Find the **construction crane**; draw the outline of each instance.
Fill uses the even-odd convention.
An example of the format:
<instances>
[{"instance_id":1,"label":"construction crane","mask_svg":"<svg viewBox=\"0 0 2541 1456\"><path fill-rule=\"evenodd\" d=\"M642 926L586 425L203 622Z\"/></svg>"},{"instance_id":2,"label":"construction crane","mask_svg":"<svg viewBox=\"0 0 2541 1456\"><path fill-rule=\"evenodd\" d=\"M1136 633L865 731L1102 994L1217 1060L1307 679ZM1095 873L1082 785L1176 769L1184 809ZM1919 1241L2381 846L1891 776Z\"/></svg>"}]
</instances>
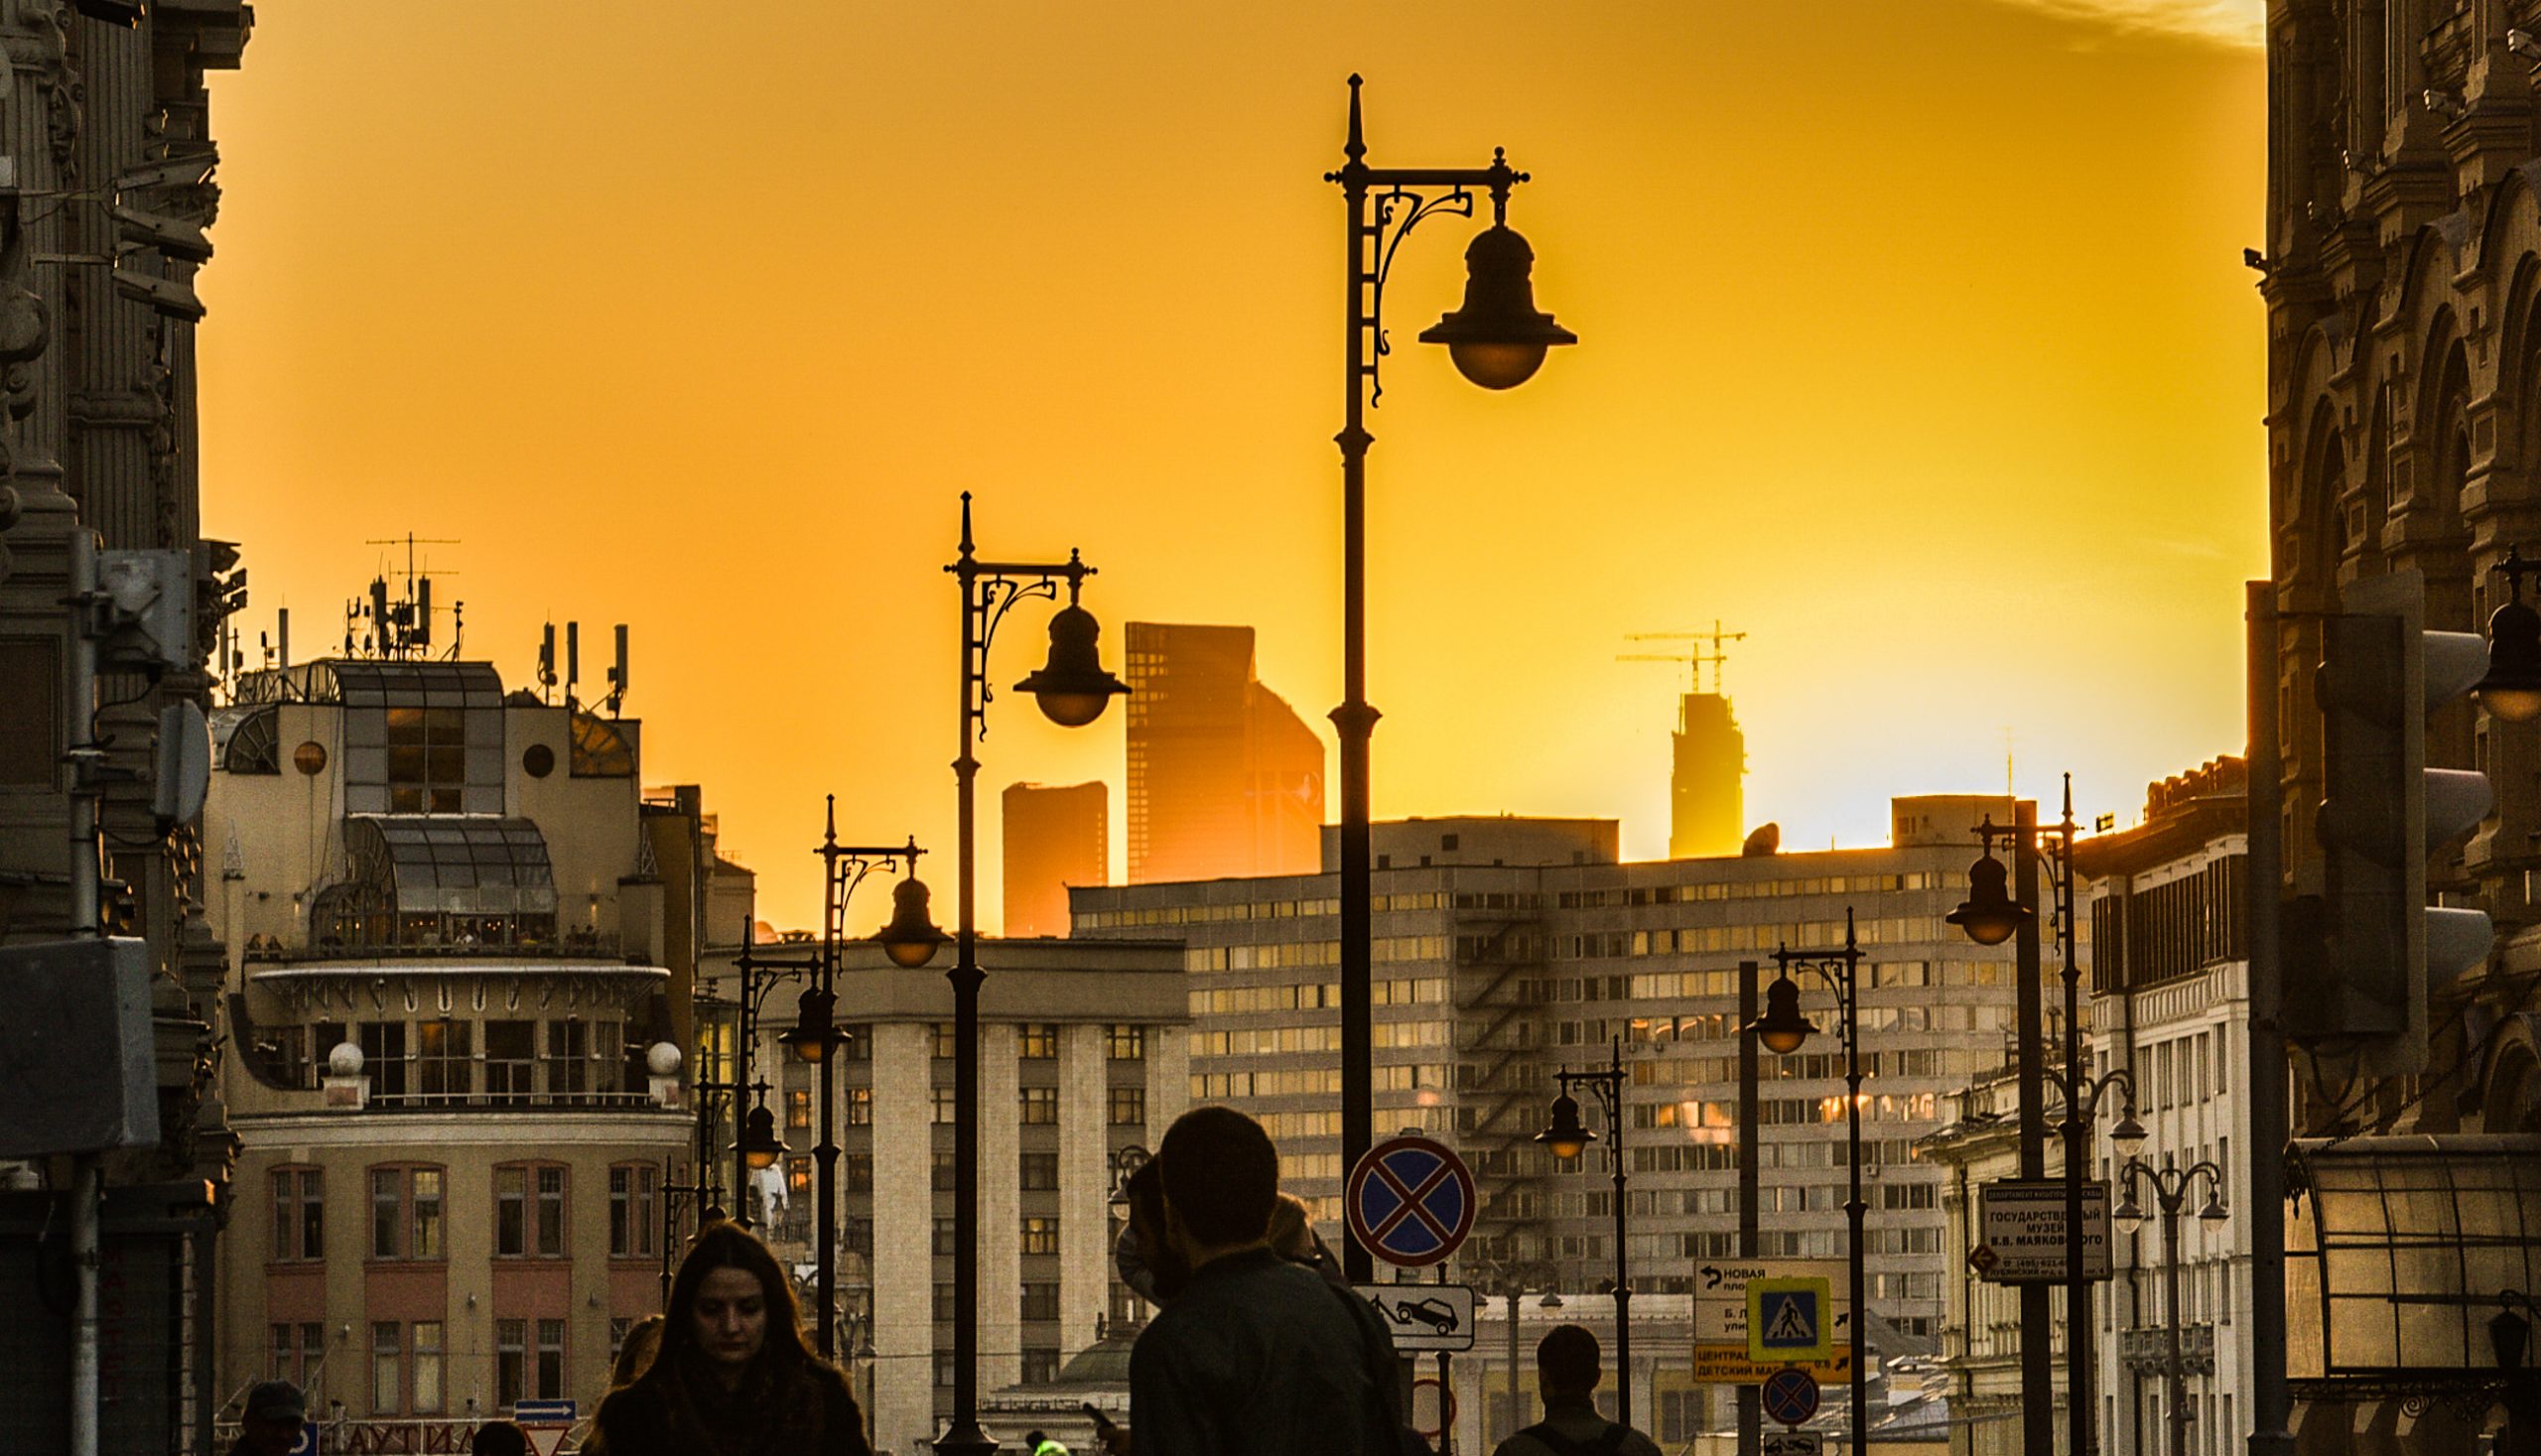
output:
<instances>
[{"instance_id":1,"label":"construction crane","mask_svg":"<svg viewBox=\"0 0 2541 1456\"><path fill-rule=\"evenodd\" d=\"M1730 642L1745 640L1746 632L1725 632L1716 618L1713 628L1707 632L1626 633L1626 639L1632 641L1685 641L1697 644L1709 643L1708 653L1699 644L1685 651L1670 653L1649 652L1618 654L1616 661L1650 661L1688 664L1690 676L1688 693L1701 693L1701 668L1708 663L1712 670L1712 695L1725 696L1722 674L1726 658L1725 645Z\"/></svg>"}]
</instances>

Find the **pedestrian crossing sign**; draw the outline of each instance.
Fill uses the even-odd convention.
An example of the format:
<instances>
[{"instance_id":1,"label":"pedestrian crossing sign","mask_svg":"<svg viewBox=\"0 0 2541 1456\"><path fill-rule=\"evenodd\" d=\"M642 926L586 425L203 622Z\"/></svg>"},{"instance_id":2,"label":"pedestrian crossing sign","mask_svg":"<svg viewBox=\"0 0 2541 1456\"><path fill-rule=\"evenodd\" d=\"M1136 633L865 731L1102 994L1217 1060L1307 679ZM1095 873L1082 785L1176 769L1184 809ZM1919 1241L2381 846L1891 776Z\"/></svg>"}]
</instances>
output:
<instances>
[{"instance_id":1,"label":"pedestrian crossing sign","mask_svg":"<svg viewBox=\"0 0 2541 1456\"><path fill-rule=\"evenodd\" d=\"M1832 1355L1831 1283L1824 1277L1751 1279L1748 1285L1748 1333L1751 1359L1760 1362L1811 1362L1828 1360Z\"/></svg>"}]
</instances>

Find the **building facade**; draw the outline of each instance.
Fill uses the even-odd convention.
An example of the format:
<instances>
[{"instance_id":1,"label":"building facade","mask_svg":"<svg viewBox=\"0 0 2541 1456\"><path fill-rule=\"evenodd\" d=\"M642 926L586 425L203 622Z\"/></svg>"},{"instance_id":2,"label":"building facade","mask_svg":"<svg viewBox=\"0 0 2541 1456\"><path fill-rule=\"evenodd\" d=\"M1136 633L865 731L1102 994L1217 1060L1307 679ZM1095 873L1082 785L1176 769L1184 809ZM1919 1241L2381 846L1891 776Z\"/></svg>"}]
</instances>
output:
<instances>
[{"instance_id":1,"label":"building facade","mask_svg":"<svg viewBox=\"0 0 2541 1456\"><path fill-rule=\"evenodd\" d=\"M984 938L980 1098L979 1390L1044 1390L1111 1329L1142 1323L1144 1308L1117 1279L1110 1255L1120 1216L1109 1200L1118 1176L1152 1148L1189 1101L1182 959L1178 946ZM876 1449L915 1453L942 1431L952 1403L955 1292L953 995L941 966L902 970L863 943L843 948L838 1016L850 1035L832 1075L832 1125L840 1151L835 1258L841 1362L857 1381ZM795 1269L808 1325L816 1319L818 1068L789 1056L776 1038L793 1025L801 982L775 981L763 998L746 1082L763 1080L785 1151L751 1200L776 1253ZM709 964L699 1082L730 1081L731 1018L741 991L728 952ZM730 1175L729 1121L723 1121L704 1177L681 1176L716 1199ZM1019 1440L1028 1418L992 1427L1006 1442Z\"/></svg>"},{"instance_id":2,"label":"building facade","mask_svg":"<svg viewBox=\"0 0 2541 1456\"><path fill-rule=\"evenodd\" d=\"M1009 937L1065 936L1069 930L1068 890L1072 886L1099 886L1109 883L1108 787L1098 781L1061 787L1022 783L1010 784L1002 795L1003 933Z\"/></svg>"},{"instance_id":3,"label":"building facade","mask_svg":"<svg viewBox=\"0 0 2541 1456\"><path fill-rule=\"evenodd\" d=\"M1318 861L1318 837L1324 809L1323 743L1287 704L1255 677L1253 628L1133 622L1127 625L1126 675L1131 688L1127 706L1128 872L1131 883L1312 872Z\"/></svg>"},{"instance_id":4,"label":"building facade","mask_svg":"<svg viewBox=\"0 0 2541 1456\"><path fill-rule=\"evenodd\" d=\"M1671 824L1670 859L1678 860L1738 854L1747 832L1743 822L1744 739L1728 699L1721 693L1682 694L1678 725L1672 736Z\"/></svg>"},{"instance_id":5,"label":"building facade","mask_svg":"<svg viewBox=\"0 0 2541 1456\"><path fill-rule=\"evenodd\" d=\"M1375 1090L1377 1128L1419 1127L1460 1147L1481 1183L1482 1218L1454 1272L1487 1289L1518 1278L1570 1295L1593 1290L1615 1270L1611 1195L1599 1157L1563 1167L1533 1142L1554 1094L1555 1071L1604 1064L1618 1039L1626 1066L1631 1284L1638 1293L1690 1294L1698 1260L1735 1254L1740 962L1761 961L1769 981L1778 946L1821 955L1841 948L1849 909L1861 943L1870 1291L1875 1310L1911 1337L1936 1334L1957 1254L1944 1248L1939 1175L1916 1149L1948 1117L1941 1100L2000 1057L2015 1002L2009 947L1976 948L1940 919L1962 897L1979 818L2008 819L2009 799L1960 796L1896 800L1897 842L1888 848L1622 864L1611 820L1437 819L1378 825L1375 836ZM1188 985L1190 1098L1235 1104L1261 1118L1281 1149L1284 1186L1308 1199L1328 1225L1339 1222L1337 881L1332 873L1075 891L1076 937L1180 940ZM1791 1058L1767 1058L1761 1116L1768 1257L1844 1257L1845 1138L1841 1054L1831 1033ZM1701 1428L1707 1396L1677 1365L1635 1371L1636 1420ZM1810 984L1802 1003L1826 1028L1832 997Z\"/></svg>"},{"instance_id":6,"label":"building facade","mask_svg":"<svg viewBox=\"0 0 2541 1456\"><path fill-rule=\"evenodd\" d=\"M59 1307L39 1240L67 1221L71 1184L92 1171L102 1182L103 1260L127 1297L102 1334L99 1440L106 1449L206 1450L212 1438L211 1309L205 1296L228 1193L233 1145L208 1069L221 1057L219 953L205 929L201 824L179 775L163 783L156 745L201 732L223 618L244 595L233 547L202 538L195 277L211 252L203 234L219 204L207 75L239 66L253 20L240 0L192 0L145 7L15 5L0 14L0 49L9 78L0 106L0 944L13 949L104 932L141 941L151 977L151 1031L159 1140L100 1156L0 1166L0 1297L28 1313L0 1341L0 1428L31 1449L65 1449L71 1436L71 1321L34 1313Z\"/></svg>"},{"instance_id":7,"label":"building facade","mask_svg":"<svg viewBox=\"0 0 2541 1456\"><path fill-rule=\"evenodd\" d=\"M693 788L647 796L638 788L640 723L504 690L485 662L376 657L329 659L247 675L213 721L216 758L204 823L219 874L209 920L228 957L223 1002L233 1046L222 1084L244 1149L218 1282L220 1390L279 1376L303 1385L342 1440L427 1442L534 1398L597 1399L625 1327L659 1307L674 1234L664 1190L694 1136L680 1070L702 915L747 916L747 878L723 875Z\"/></svg>"}]
</instances>

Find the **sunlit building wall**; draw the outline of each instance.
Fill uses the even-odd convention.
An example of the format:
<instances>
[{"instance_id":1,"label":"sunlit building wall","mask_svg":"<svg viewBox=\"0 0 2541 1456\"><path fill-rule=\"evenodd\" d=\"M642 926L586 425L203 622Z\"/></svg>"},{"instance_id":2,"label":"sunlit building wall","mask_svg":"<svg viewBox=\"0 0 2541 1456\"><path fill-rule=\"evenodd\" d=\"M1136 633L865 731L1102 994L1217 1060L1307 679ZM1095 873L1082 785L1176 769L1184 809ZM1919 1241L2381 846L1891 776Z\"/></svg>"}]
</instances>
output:
<instances>
[{"instance_id":1,"label":"sunlit building wall","mask_svg":"<svg viewBox=\"0 0 2541 1456\"><path fill-rule=\"evenodd\" d=\"M1849 907L1861 939L1870 1289L1875 1308L1912 1338L1935 1336L1960 1253L1944 1248L1939 1177L1915 1148L1949 1116L1941 1100L2005 1054L2015 999L2011 947L1977 948L1940 919L1963 895L1977 818L2010 819L2008 798L1950 796L1897 801L1898 844L1878 849L1620 864L1612 821L1415 820L1377 826L1374 954L1377 1131L1415 1126L1455 1142L1477 1170L1486 1206L1471 1254L1548 1271L1562 1289L1591 1290L1614 1269L1610 1205L1601 1154L1565 1170L1536 1146L1559 1068L1601 1064L1618 1036L1627 1061L1634 1288L1688 1293L1699 1260L1734 1254L1739 962L1758 960L1769 984L1777 945L1821 954L1841 947ZM1328 873L1074 891L1077 937L1181 938L1189 980L1191 1099L1234 1103L1262 1118L1281 1147L1284 1185L1313 1201L1333 1238L1340 1214L1336 875ZM1843 1258L1846 1169L1842 1064L1831 995L1810 980L1802 1001L1822 1032L1794 1058L1765 1060L1761 1116L1768 1255ZM1478 1258L1454 1270L1469 1282L1491 1282Z\"/></svg>"},{"instance_id":2,"label":"sunlit building wall","mask_svg":"<svg viewBox=\"0 0 2541 1456\"><path fill-rule=\"evenodd\" d=\"M1284 701L1255 678L1252 627L1132 622L1127 625L1126 676L1132 690L1127 701L1128 872L1131 882L1311 872L1318 861L1318 834L1324 807L1324 752L1321 740Z\"/></svg>"},{"instance_id":3,"label":"sunlit building wall","mask_svg":"<svg viewBox=\"0 0 2541 1456\"><path fill-rule=\"evenodd\" d=\"M1672 737L1673 757L1671 788L1672 822L1669 853L1672 860L1738 854L1746 833L1743 816L1744 739L1727 698L1718 694L1689 693L1681 696L1679 725Z\"/></svg>"},{"instance_id":4,"label":"sunlit building wall","mask_svg":"<svg viewBox=\"0 0 2541 1456\"><path fill-rule=\"evenodd\" d=\"M1100 781L1062 787L1022 783L1010 784L1002 795L1003 933L1009 937L1065 936L1069 929L1068 888L1073 885L1098 886L1109 883L1108 787Z\"/></svg>"}]
</instances>

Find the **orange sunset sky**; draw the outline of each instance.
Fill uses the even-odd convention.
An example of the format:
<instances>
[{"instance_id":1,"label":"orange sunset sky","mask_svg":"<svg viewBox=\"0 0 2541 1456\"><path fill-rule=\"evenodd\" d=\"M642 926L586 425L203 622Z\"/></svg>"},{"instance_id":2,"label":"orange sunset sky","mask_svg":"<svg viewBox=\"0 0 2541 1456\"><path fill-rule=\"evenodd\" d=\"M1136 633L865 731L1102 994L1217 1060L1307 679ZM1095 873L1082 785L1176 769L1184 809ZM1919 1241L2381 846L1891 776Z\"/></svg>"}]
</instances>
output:
<instances>
[{"instance_id":1,"label":"orange sunset sky","mask_svg":"<svg viewBox=\"0 0 2541 1456\"><path fill-rule=\"evenodd\" d=\"M939 919L951 924L958 650L957 492L976 490L984 555L1088 558L1112 666L1127 619L1252 623L1264 679L1317 726L1341 695L1339 494L1345 221L1336 187L1348 73L1364 71L1373 165L1484 165L1498 144L1532 174L1509 218L1537 247L1537 299L1583 338L1513 393L1475 391L1413 335L1460 300L1466 221L1438 217L1405 243L1386 298L1394 341L1370 467L1375 811L1615 816L1632 859L1666 852L1669 736L1683 669L1614 660L1631 632L1739 629L1727 676L1750 753L1747 821L1779 820L1788 849L1884 843L1891 794L2003 789L2052 799L2071 768L2081 815L2140 816L2145 783L2240 747L2241 582L2264 573L2263 313L2240 249L2263 244L2264 77L2255 0L1665 0L1181 3L357 3L262 0L243 70L212 80L223 192L201 345L205 531L247 543L250 641L287 604L302 658L341 638L341 607L388 559L371 538L428 536L439 599L465 599L468 650L527 683L542 620L585 622L585 695L600 696L609 623L629 622L648 782L699 782L775 924L816 926L821 794L839 794L843 838L927 844ZM1012 780L1111 782L1116 872L1126 833L1121 716L1066 733L1006 693L982 746L982 924L998 923L996 793ZM1011 616L992 667L1002 687L1038 665L1046 608ZM869 893L850 922L879 924L889 899Z\"/></svg>"}]
</instances>

